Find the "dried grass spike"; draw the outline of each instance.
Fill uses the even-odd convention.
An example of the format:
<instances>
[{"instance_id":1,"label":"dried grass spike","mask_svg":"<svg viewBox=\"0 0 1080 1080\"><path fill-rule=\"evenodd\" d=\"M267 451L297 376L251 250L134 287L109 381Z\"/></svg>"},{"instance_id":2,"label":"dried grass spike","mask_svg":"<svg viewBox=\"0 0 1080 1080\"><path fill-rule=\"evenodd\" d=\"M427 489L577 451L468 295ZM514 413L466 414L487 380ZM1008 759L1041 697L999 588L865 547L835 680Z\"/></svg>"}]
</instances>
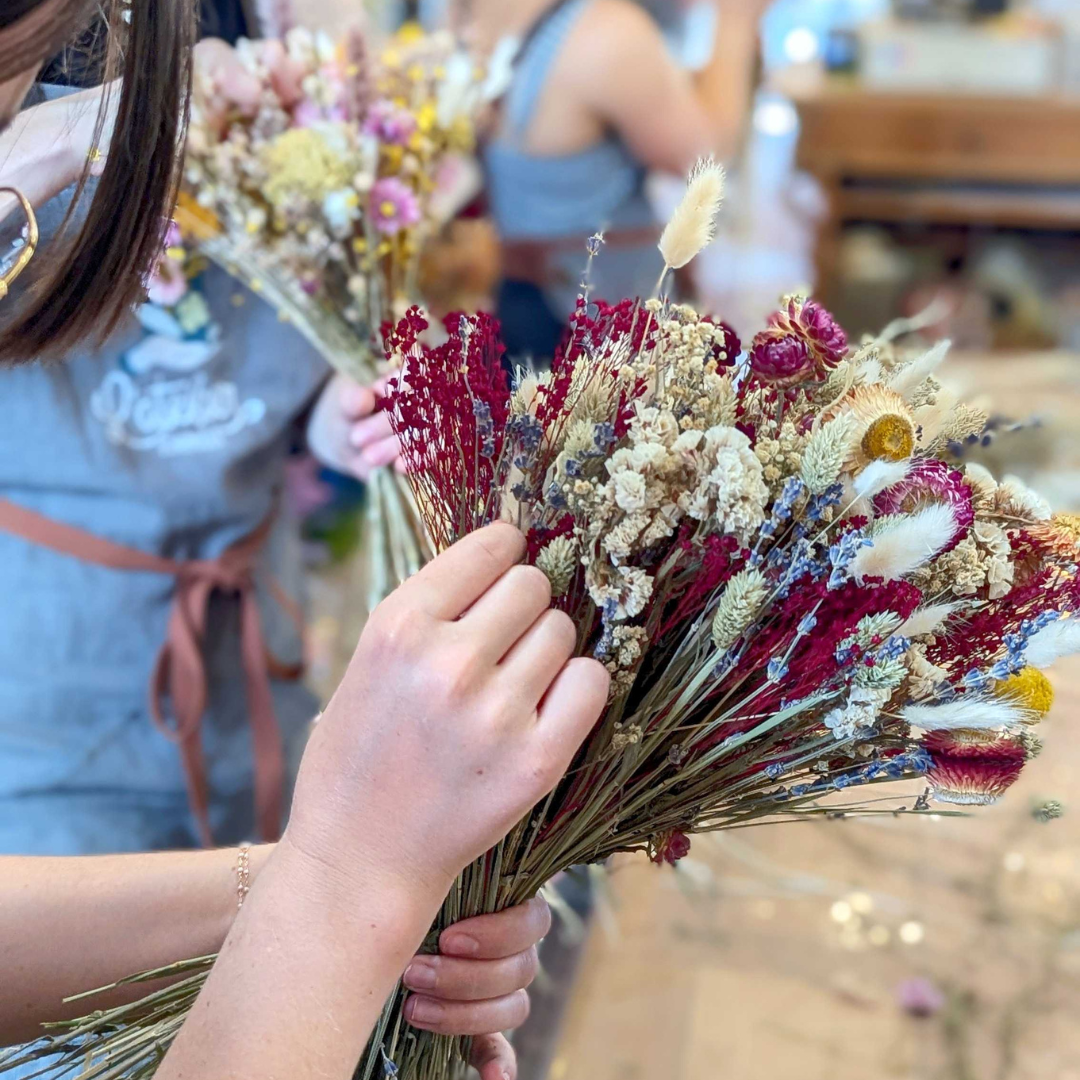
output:
<instances>
[{"instance_id":1,"label":"dried grass spike","mask_svg":"<svg viewBox=\"0 0 1080 1080\"><path fill-rule=\"evenodd\" d=\"M724 169L711 157L700 159L690 174L686 193L664 230L659 245L667 269L674 270L682 268L695 258L715 237L717 216L723 201L725 185Z\"/></svg>"}]
</instances>

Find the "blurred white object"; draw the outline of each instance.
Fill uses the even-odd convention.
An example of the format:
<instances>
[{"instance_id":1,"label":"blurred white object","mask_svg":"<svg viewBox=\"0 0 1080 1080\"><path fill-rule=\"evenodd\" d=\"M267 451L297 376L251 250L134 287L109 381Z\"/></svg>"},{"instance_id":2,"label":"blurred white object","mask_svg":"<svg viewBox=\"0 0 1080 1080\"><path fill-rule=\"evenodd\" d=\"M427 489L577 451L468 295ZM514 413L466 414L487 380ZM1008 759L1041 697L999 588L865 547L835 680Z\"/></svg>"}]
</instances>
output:
<instances>
[{"instance_id":1,"label":"blurred white object","mask_svg":"<svg viewBox=\"0 0 1080 1080\"><path fill-rule=\"evenodd\" d=\"M945 24L907 24L885 21L868 24L860 29L860 72L864 85L877 90L980 93L996 95L1042 95L1062 88L1063 40L1043 34L1005 34L977 26Z\"/></svg>"}]
</instances>

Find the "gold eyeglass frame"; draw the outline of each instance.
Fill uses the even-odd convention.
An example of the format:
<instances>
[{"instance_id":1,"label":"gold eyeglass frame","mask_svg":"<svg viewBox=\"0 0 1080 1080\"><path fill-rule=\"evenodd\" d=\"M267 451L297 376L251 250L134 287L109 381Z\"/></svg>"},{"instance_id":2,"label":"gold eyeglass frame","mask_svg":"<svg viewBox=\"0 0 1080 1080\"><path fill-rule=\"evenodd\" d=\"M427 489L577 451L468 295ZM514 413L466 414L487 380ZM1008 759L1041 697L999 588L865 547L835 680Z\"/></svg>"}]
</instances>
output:
<instances>
[{"instance_id":1,"label":"gold eyeglass frame","mask_svg":"<svg viewBox=\"0 0 1080 1080\"><path fill-rule=\"evenodd\" d=\"M0 276L0 302L8 295L11 286L26 268L36 252L39 241L39 227L33 207L22 192L12 187L0 186L0 194L11 194L17 199L21 206L27 222L27 232L26 241L11 267Z\"/></svg>"}]
</instances>

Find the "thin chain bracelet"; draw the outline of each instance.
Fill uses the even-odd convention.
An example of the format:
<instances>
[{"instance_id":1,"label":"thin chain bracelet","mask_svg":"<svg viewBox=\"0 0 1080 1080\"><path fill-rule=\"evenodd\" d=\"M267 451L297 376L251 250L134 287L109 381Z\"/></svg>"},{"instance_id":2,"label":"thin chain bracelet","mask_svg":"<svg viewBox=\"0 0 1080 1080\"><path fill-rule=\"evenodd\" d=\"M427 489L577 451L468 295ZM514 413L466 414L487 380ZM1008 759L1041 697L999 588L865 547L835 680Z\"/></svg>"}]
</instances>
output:
<instances>
[{"instance_id":1,"label":"thin chain bracelet","mask_svg":"<svg viewBox=\"0 0 1080 1080\"><path fill-rule=\"evenodd\" d=\"M238 848L237 861L235 867L237 878L237 910L241 909L250 890L250 857L251 847L250 843L244 843Z\"/></svg>"}]
</instances>

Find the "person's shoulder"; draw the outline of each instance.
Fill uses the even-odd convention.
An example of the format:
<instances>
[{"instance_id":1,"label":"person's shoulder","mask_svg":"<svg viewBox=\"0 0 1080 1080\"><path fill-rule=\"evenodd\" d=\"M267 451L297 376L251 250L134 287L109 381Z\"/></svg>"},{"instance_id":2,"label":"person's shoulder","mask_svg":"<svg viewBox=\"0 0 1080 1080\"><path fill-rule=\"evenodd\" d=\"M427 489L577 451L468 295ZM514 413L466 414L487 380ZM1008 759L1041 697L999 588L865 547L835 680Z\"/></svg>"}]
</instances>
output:
<instances>
[{"instance_id":1,"label":"person's shoulder","mask_svg":"<svg viewBox=\"0 0 1080 1080\"><path fill-rule=\"evenodd\" d=\"M650 15L634 0L592 0L583 16L578 38L582 46L588 49L593 58L601 63L605 60L625 64L628 58L662 50L664 46L660 29Z\"/></svg>"},{"instance_id":2,"label":"person's shoulder","mask_svg":"<svg viewBox=\"0 0 1080 1080\"><path fill-rule=\"evenodd\" d=\"M655 21L641 5L633 0L592 0L587 6L582 22L583 28L615 39L630 40L640 39L655 40L661 39L661 33Z\"/></svg>"}]
</instances>

